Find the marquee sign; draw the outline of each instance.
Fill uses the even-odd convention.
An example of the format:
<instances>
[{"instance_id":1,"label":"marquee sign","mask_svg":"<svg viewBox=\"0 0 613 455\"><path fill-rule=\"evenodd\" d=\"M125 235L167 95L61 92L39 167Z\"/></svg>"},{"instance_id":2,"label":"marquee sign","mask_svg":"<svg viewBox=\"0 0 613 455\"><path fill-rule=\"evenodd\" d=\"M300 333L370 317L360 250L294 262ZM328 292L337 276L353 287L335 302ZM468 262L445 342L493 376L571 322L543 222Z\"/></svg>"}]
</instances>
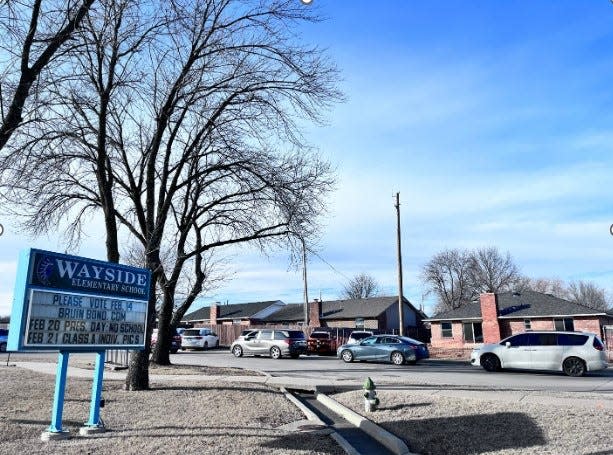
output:
<instances>
[{"instance_id":1,"label":"marquee sign","mask_svg":"<svg viewBox=\"0 0 613 455\"><path fill-rule=\"evenodd\" d=\"M108 349L144 349L150 281L150 274L148 270L118 264L34 249L23 251L20 258L11 319L11 328L18 326L20 330L9 330L8 349L18 351L36 350L97 351Z\"/></svg>"}]
</instances>

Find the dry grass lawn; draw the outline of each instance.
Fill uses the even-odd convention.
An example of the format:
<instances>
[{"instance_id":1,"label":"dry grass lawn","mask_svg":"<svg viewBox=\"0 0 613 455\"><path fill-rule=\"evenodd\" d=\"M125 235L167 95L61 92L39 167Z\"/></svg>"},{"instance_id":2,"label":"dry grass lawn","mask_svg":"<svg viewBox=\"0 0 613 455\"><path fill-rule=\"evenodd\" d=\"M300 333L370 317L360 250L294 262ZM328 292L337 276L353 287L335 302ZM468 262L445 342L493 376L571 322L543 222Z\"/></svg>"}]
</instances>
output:
<instances>
[{"instance_id":1,"label":"dry grass lawn","mask_svg":"<svg viewBox=\"0 0 613 455\"><path fill-rule=\"evenodd\" d=\"M613 417L611 409L596 405L593 409L523 402L490 401L468 398L454 398L419 394L410 390L376 390L381 402L381 408L373 413L368 413L367 417L406 441L412 451L425 455L430 454L461 455L484 454L509 455L532 454L571 455L583 454L598 455L613 454ZM364 416L362 390L333 395L334 399Z\"/></svg>"},{"instance_id":2,"label":"dry grass lawn","mask_svg":"<svg viewBox=\"0 0 613 455\"><path fill-rule=\"evenodd\" d=\"M0 454L94 453L117 454L309 454L340 454L344 453L330 437L307 433L289 433L276 427L304 418L301 412L278 391L262 385L252 384L196 383L176 382L152 383L152 390L141 392L125 392L121 381L105 381L103 396L106 402L101 414L109 432L86 437L79 436L78 430L88 418L91 389L91 381L68 378L62 426L73 435L70 440L42 442L40 435L50 424L55 378L15 367L1 365L0 370L0 404Z\"/></svg>"}]
</instances>

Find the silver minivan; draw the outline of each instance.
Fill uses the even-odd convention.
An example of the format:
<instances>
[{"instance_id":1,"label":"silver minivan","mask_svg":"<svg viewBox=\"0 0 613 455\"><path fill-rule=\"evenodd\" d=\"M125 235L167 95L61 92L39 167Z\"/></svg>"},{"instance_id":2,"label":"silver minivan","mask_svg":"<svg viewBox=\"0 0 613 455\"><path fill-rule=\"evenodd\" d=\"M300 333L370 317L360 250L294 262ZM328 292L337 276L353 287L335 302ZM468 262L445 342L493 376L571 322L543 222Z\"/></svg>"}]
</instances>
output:
<instances>
[{"instance_id":1,"label":"silver minivan","mask_svg":"<svg viewBox=\"0 0 613 455\"><path fill-rule=\"evenodd\" d=\"M232 354L238 357L245 355L258 355L269 356L274 359L278 359L284 356L288 356L292 358L298 358L300 354L305 354L307 348L305 334L301 330L281 329L260 329L243 335L233 342L230 348Z\"/></svg>"},{"instance_id":2,"label":"silver minivan","mask_svg":"<svg viewBox=\"0 0 613 455\"><path fill-rule=\"evenodd\" d=\"M509 368L562 371L569 376L582 376L587 371L594 371L604 369L608 366L607 358L603 343L595 334L583 332L543 331L531 331L511 336L496 344L486 344L479 348L475 348L471 354L471 364L475 366L481 366L487 371L497 371L503 368Z\"/></svg>"}]
</instances>

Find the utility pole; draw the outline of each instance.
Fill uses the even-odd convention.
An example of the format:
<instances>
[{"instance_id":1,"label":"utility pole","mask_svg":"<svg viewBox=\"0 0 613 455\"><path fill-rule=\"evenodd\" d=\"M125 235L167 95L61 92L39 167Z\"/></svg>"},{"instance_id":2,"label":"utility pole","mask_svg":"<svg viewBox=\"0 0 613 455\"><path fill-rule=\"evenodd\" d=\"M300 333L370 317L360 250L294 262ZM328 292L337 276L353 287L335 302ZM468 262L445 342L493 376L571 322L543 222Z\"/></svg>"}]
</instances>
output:
<instances>
[{"instance_id":1,"label":"utility pole","mask_svg":"<svg viewBox=\"0 0 613 455\"><path fill-rule=\"evenodd\" d=\"M302 251L303 273L304 297L304 327L308 326L309 322L308 294L307 283L306 247L304 239L301 236L300 238L302 245Z\"/></svg>"},{"instance_id":2,"label":"utility pole","mask_svg":"<svg viewBox=\"0 0 613 455\"><path fill-rule=\"evenodd\" d=\"M402 336L404 335L404 319L403 296L403 278L402 267L401 244L400 212L399 191L396 194L396 202L395 206L397 213L397 247L398 269L398 277L399 321L399 335Z\"/></svg>"}]
</instances>

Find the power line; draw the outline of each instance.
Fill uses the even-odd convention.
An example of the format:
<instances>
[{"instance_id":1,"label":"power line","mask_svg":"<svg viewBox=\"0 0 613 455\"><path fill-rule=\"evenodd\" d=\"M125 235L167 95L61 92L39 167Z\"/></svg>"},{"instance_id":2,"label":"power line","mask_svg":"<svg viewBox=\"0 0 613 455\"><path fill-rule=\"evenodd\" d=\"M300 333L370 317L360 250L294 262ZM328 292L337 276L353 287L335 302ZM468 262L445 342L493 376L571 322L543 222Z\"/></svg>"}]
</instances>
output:
<instances>
[{"instance_id":1,"label":"power line","mask_svg":"<svg viewBox=\"0 0 613 455\"><path fill-rule=\"evenodd\" d=\"M336 273L340 275L347 280L351 281L351 278L346 275L338 270L322 257L317 253L313 251L309 251L311 254L315 256L328 266Z\"/></svg>"}]
</instances>

